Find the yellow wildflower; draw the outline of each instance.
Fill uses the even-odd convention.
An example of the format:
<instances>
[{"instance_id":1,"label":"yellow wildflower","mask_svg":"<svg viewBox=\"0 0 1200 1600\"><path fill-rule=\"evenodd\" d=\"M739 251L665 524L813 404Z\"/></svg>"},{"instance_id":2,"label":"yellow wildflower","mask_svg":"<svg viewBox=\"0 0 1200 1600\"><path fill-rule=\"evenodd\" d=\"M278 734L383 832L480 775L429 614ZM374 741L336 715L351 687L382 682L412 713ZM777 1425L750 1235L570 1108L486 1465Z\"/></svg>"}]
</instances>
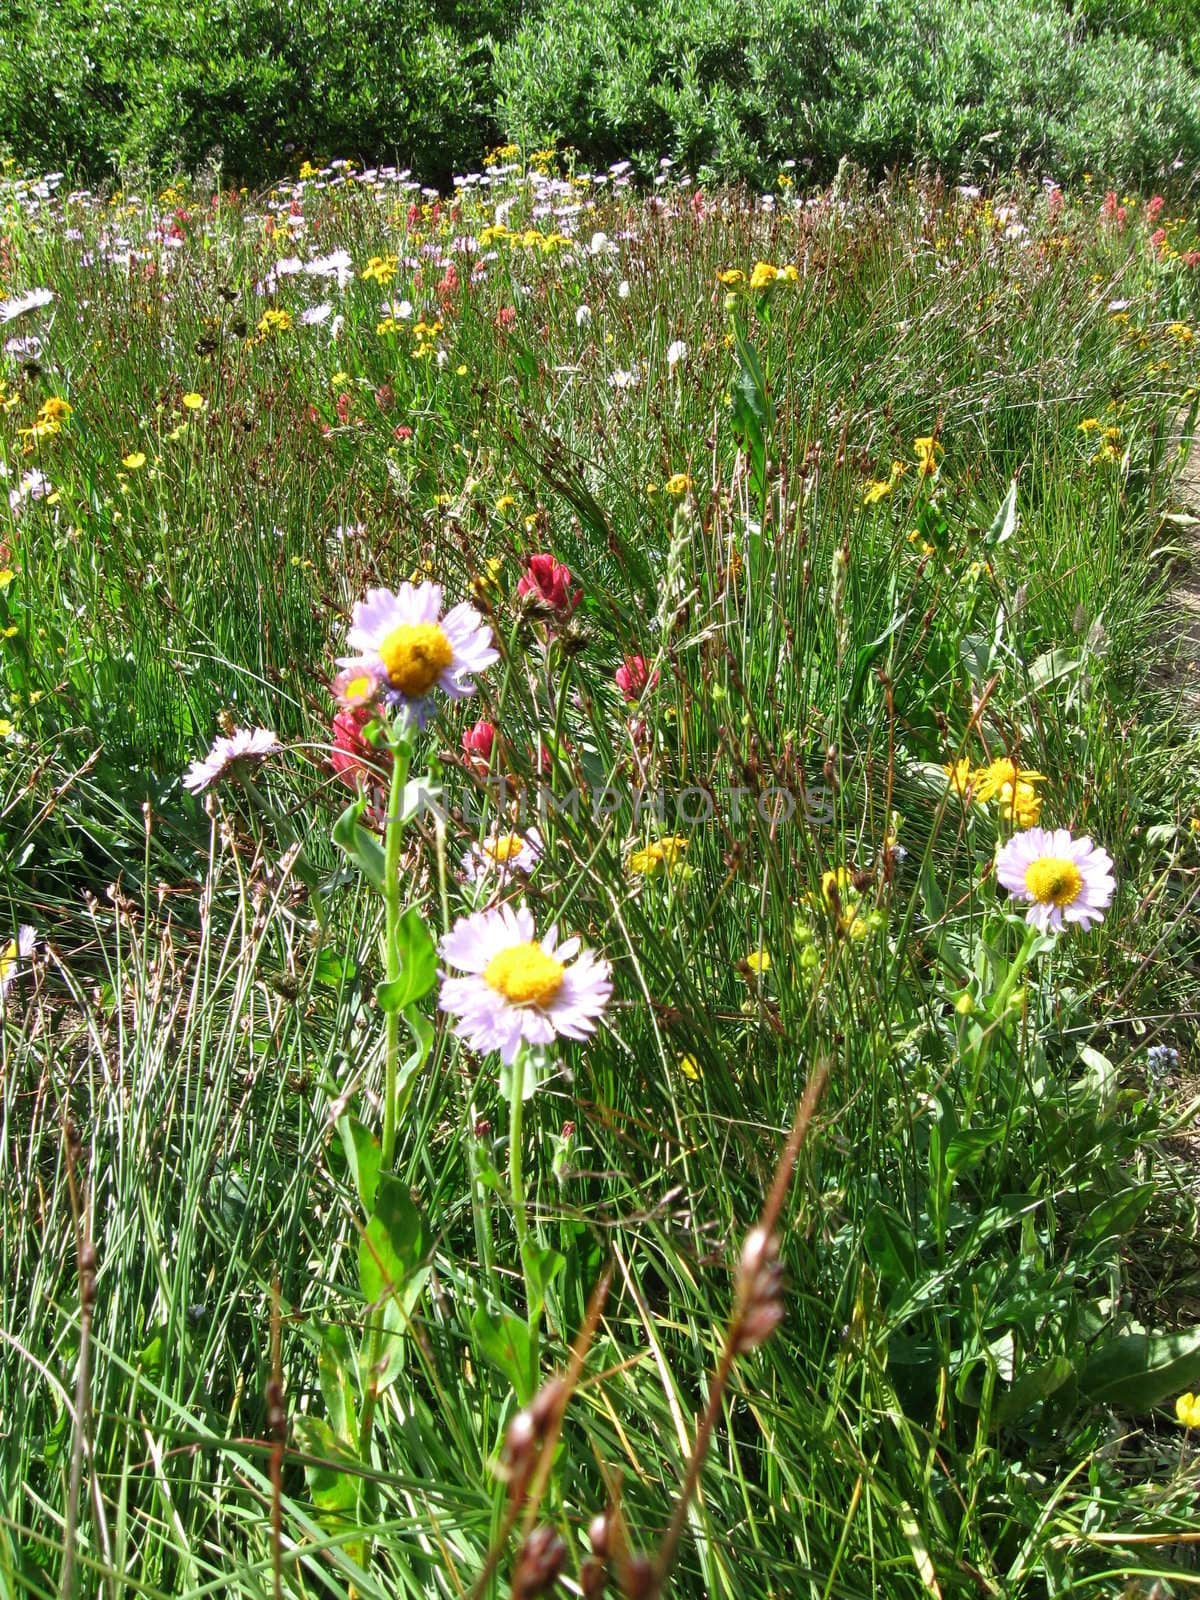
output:
<instances>
[{"instance_id":1,"label":"yellow wildflower","mask_svg":"<svg viewBox=\"0 0 1200 1600\"><path fill-rule=\"evenodd\" d=\"M197 392L192 391L184 394L181 398L181 404L187 411L197 412L205 408L205 398Z\"/></svg>"},{"instance_id":2,"label":"yellow wildflower","mask_svg":"<svg viewBox=\"0 0 1200 1600\"><path fill-rule=\"evenodd\" d=\"M256 326L258 331L264 338L288 331L293 323L289 313L285 310L270 308L263 313Z\"/></svg>"},{"instance_id":3,"label":"yellow wildflower","mask_svg":"<svg viewBox=\"0 0 1200 1600\"><path fill-rule=\"evenodd\" d=\"M718 281L727 287L733 287L739 285L745 281L745 275L740 269L727 269L717 274Z\"/></svg>"},{"instance_id":4,"label":"yellow wildflower","mask_svg":"<svg viewBox=\"0 0 1200 1600\"><path fill-rule=\"evenodd\" d=\"M1188 1391L1177 1398L1175 1407L1177 1419L1187 1429L1200 1428L1200 1396Z\"/></svg>"},{"instance_id":5,"label":"yellow wildflower","mask_svg":"<svg viewBox=\"0 0 1200 1600\"><path fill-rule=\"evenodd\" d=\"M938 471L938 459L944 452L943 446L932 436L914 438L913 448L918 460L917 469L922 476L936 476Z\"/></svg>"},{"instance_id":6,"label":"yellow wildflower","mask_svg":"<svg viewBox=\"0 0 1200 1600\"><path fill-rule=\"evenodd\" d=\"M128 454L122 457L122 465L126 468L132 471L138 470L145 465L146 459L144 452L136 451Z\"/></svg>"},{"instance_id":7,"label":"yellow wildflower","mask_svg":"<svg viewBox=\"0 0 1200 1600\"><path fill-rule=\"evenodd\" d=\"M398 259L396 255L390 254L386 256L371 256L367 266L360 273L361 280L378 282L381 286L389 283L395 276L398 269Z\"/></svg>"},{"instance_id":8,"label":"yellow wildflower","mask_svg":"<svg viewBox=\"0 0 1200 1600\"><path fill-rule=\"evenodd\" d=\"M684 836L668 835L651 842L644 847L631 852L625 863L630 871L639 876L653 876L661 871L672 872L679 864L688 842Z\"/></svg>"},{"instance_id":9,"label":"yellow wildflower","mask_svg":"<svg viewBox=\"0 0 1200 1600\"><path fill-rule=\"evenodd\" d=\"M773 284L779 275L778 270L772 265L764 261L759 261L754 264L750 277L750 286L752 290L760 290L768 288Z\"/></svg>"},{"instance_id":10,"label":"yellow wildflower","mask_svg":"<svg viewBox=\"0 0 1200 1600\"><path fill-rule=\"evenodd\" d=\"M668 478L664 486L666 493L676 497L681 497L687 493L691 486L691 478L685 473L676 473Z\"/></svg>"},{"instance_id":11,"label":"yellow wildflower","mask_svg":"<svg viewBox=\"0 0 1200 1600\"><path fill-rule=\"evenodd\" d=\"M772 963L770 954L763 947L755 951L749 952L744 959L744 964L754 976L760 976L771 969Z\"/></svg>"}]
</instances>

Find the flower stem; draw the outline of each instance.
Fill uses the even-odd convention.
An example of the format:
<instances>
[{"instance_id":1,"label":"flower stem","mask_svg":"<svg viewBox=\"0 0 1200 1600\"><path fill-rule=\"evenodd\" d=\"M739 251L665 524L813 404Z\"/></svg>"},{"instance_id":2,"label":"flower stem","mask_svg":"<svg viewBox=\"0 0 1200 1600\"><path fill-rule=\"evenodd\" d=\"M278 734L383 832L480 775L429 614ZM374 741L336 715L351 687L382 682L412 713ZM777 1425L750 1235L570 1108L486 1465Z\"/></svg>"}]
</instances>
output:
<instances>
[{"instance_id":1,"label":"flower stem","mask_svg":"<svg viewBox=\"0 0 1200 1600\"><path fill-rule=\"evenodd\" d=\"M399 867L403 830L401 818L402 799L409 768L410 754L408 744L397 741L393 746L393 766L385 828L385 854L383 896L385 907L385 968L387 981L393 984L400 976L399 926L401 917ZM396 1140L397 1082L401 1017L398 1011L388 1011L386 1018L385 1068L381 1171L388 1174L392 1171Z\"/></svg>"},{"instance_id":2,"label":"flower stem","mask_svg":"<svg viewBox=\"0 0 1200 1600\"><path fill-rule=\"evenodd\" d=\"M511 1071L511 1102L509 1168L511 1201L526 1297L526 1316L533 1348L536 1352L537 1318L534 1314L535 1297L527 1258L528 1226L523 1168L523 1117L527 1048L523 1043L518 1049Z\"/></svg>"},{"instance_id":3,"label":"flower stem","mask_svg":"<svg viewBox=\"0 0 1200 1600\"><path fill-rule=\"evenodd\" d=\"M523 1257L528 1235L522 1156L524 1088L526 1055L525 1046L520 1045L511 1072L511 1106L509 1162L511 1195L515 1228L519 1247Z\"/></svg>"}]
</instances>

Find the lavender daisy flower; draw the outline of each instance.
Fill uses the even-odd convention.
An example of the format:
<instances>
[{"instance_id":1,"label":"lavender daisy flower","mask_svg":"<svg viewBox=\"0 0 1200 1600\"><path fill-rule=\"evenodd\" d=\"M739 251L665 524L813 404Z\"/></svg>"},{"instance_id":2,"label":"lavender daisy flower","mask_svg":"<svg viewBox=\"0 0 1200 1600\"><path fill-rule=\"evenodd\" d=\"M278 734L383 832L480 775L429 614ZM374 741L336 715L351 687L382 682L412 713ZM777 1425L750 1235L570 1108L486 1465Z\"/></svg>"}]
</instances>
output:
<instances>
[{"instance_id":1,"label":"lavender daisy flower","mask_svg":"<svg viewBox=\"0 0 1200 1600\"><path fill-rule=\"evenodd\" d=\"M191 763L182 780L185 787L193 794L199 794L216 782L236 763L249 760L259 760L281 748L274 732L263 728L249 730L235 730L231 737L216 737L208 754L203 760Z\"/></svg>"},{"instance_id":2,"label":"lavender daisy flower","mask_svg":"<svg viewBox=\"0 0 1200 1600\"><path fill-rule=\"evenodd\" d=\"M365 600L355 604L347 642L356 655L339 659L339 665L356 673L369 672L380 682L385 703L394 708L408 705L421 725L429 712L428 698L436 685L454 700L474 693L473 675L499 660L489 627L471 605L462 602L442 616L442 587L429 582L418 585L404 583L396 593L382 587L368 590Z\"/></svg>"},{"instance_id":3,"label":"lavender daisy flower","mask_svg":"<svg viewBox=\"0 0 1200 1600\"><path fill-rule=\"evenodd\" d=\"M529 875L534 869L542 852L540 837L535 828L524 834L510 831L496 831L481 841L474 843L462 858L462 867L471 882L477 884L495 877L502 882L514 874Z\"/></svg>"},{"instance_id":4,"label":"lavender daisy flower","mask_svg":"<svg viewBox=\"0 0 1200 1600\"><path fill-rule=\"evenodd\" d=\"M466 974L456 978L443 973L438 1006L457 1018L453 1031L478 1052L498 1051L503 1063L512 1065L522 1045L547 1046L558 1036L581 1040L592 1033L611 996L610 966L573 937L559 944L555 926L538 943L532 913L525 907L503 906L461 918L439 944L444 961Z\"/></svg>"},{"instance_id":5,"label":"lavender daisy flower","mask_svg":"<svg viewBox=\"0 0 1200 1600\"><path fill-rule=\"evenodd\" d=\"M1043 932L1062 929L1065 923L1078 923L1084 931L1104 920L1103 913L1111 902L1115 888L1110 855L1087 836L1075 839L1065 829L1047 830L1035 827L1014 835L998 852L997 879L1013 896L1029 904L1026 921Z\"/></svg>"}]
</instances>

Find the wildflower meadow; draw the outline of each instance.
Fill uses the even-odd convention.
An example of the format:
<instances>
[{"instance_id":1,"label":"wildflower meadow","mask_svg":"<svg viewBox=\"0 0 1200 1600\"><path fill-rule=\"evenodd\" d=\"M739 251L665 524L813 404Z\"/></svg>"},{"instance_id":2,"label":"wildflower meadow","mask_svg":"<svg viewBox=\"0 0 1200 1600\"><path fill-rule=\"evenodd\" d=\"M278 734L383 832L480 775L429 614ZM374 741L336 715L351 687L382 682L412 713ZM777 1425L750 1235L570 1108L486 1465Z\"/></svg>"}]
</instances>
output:
<instances>
[{"instance_id":1,"label":"wildflower meadow","mask_svg":"<svg viewBox=\"0 0 1200 1600\"><path fill-rule=\"evenodd\" d=\"M1025 177L986 192L919 173L875 184L848 163L820 190L785 162L765 192L696 182L666 158L651 177L510 144L439 190L394 167L305 162L262 193L192 181L91 191L9 166L0 190L0 1114L0 1595L703 1598L1180 1597L1200 1587L1200 1074L1200 745L1189 651L1172 599L1200 516L1180 485L1200 400L1200 225L1181 200Z\"/></svg>"}]
</instances>

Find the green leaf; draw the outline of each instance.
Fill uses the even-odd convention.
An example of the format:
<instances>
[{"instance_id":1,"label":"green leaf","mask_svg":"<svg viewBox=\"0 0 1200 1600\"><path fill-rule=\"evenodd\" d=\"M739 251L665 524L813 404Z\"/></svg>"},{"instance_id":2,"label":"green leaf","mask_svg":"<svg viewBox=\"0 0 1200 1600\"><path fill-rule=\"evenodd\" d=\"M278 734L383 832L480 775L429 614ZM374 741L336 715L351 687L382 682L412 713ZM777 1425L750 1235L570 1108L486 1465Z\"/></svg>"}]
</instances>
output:
<instances>
[{"instance_id":1,"label":"green leaf","mask_svg":"<svg viewBox=\"0 0 1200 1600\"><path fill-rule=\"evenodd\" d=\"M1200 1327L1172 1334L1128 1333L1111 1337L1094 1346L1079 1374L1080 1391L1087 1400L1098 1405L1106 1405L1137 1414L1150 1411L1165 1398L1194 1386L1200 1366Z\"/></svg>"},{"instance_id":2,"label":"green leaf","mask_svg":"<svg viewBox=\"0 0 1200 1600\"><path fill-rule=\"evenodd\" d=\"M324 1331L318 1358L319 1380L331 1428L339 1439L353 1446L356 1438L356 1430L353 1367L353 1355L345 1330L335 1324Z\"/></svg>"},{"instance_id":3,"label":"green leaf","mask_svg":"<svg viewBox=\"0 0 1200 1600\"><path fill-rule=\"evenodd\" d=\"M314 1503L323 1511L343 1512L352 1510L356 1504L360 1478L343 1468L358 1465L357 1456L338 1439L330 1425L322 1418L307 1413L294 1417L293 1426L299 1449L306 1455L317 1459L305 1463L305 1473Z\"/></svg>"},{"instance_id":4,"label":"green leaf","mask_svg":"<svg viewBox=\"0 0 1200 1600\"><path fill-rule=\"evenodd\" d=\"M391 1384L403 1366L405 1345L411 1315L430 1272L425 1260L429 1246L425 1220L412 1201L405 1185L392 1176L380 1177L374 1212L361 1238L359 1249L359 1277L362 1294L371 1308L370 1321L377 1329L381 1318L385 1333L377 1382L380 1393ZM368 1329L364 1338L364 1351L372 1347L372 1330Z\"/></svg>"},{"instance_id":5,"label":"green leaf","mask_svg":"<svg viewBox=\"0 0 1200 1600\"><path fill-rule=\"evenodd\" d=\"M359 820L365 811L366 800L359 798L346 807L335 822L332 832L333 842L358 865L368 880L376 888L382 891L385 881L385 854L382 847L372 834L362 827Z\"/></svg>"},{"instance_id":6,"label":"green leaf","mask_svg":"<svg viewBox=\"0 0 1200 1600\"><path fill-rule=\"evenodd\" d=\"M351 958L328 948L323 948L318 954L314 964L313 977L315 982L331 987L337 988L353 980L357 974L357 966Z\"/></svg>"},{"instance_id":7,"label":"green leaf","mask_svg":"<svg viewBox=\"0 0 1200 1600\"><path fill-rule=\"evenodd\" d=\"M1016 530L1017 520L1016 506L1017 484L1014 479L985 537L986 542L990 545L999 545L1008 541Z\"/></svg>"},{"instance_id":8,"label":"green leaf","mask_svg":"<svg viewBox=\"0 0 1200 1600\"><path fill-rule=\"evenodd\" d=\"M415 907L409 907L400 916L397 937L397 951L401 964L400 978L380 984L375 992L378 1003L385 1012L398 1012L425 996L435 984L437 973L436 949L420 911Z\"/></svg>"},{"instance_id":9,"label":"green leaf","mask_svg":"<svg viewBox=\"0 0 1200 1600\"><path fill-rule=\"evenodd\" d=\"M525 1276L532 1303L526 1309L531 1324L540 1317L545 1301L546 1290L565 1266L565 1258L553 1248L540 1246L531 1241L526 1243L522 1255Z\"/></svg>"},{"instance_id":10,"label":"green leaf","mask_svg":"<svg viewBox=\"0 0 1200 1600\"><path fill-rule=\"evenodd\" d=\"M370 1216L374 1210L381 1159L381 1151L378 1139L356 1119L347 1115L338 1119L337 1127L342 1140L348 1165L364 1212Z\"/></svg>"},{"instance_id":11,"label":"green leaf","mask_svg":"<svg viewBox=\"0 0 1200 1600\"><path fill-rule=\"evenodd\" d=\"M1003 1136L1005 1129L1004 1123L977 1129L965 1129L953 1134L946 1144L945 1155L946 1170L952 1175L957 1176L971 1169L981 1161L988 1150Z\"/></svg>"},{"instance_id":12,"label":"green leaf","mask_svg":"<svg viewBox=\"0 0 1200 1600\"><path fill-rule=\"evenodd\" d=\"M481 1305L472 1316L472 1329L477 1347L484 1357L496 1367L511 1385L521 1406L528 1404L534 1394L533 1350L529 1326L521 1319L506 1310L495 1316Z\"/></svg>"},{"instance_id":13,"label":"green leaf","mask_svg":"<svg viewBox=\"0 0 1200 1600\"><path fill-rule=\"evenodd\" d=\"M1125 1237L1136 1225L1158 1191L1154 1183L1145 1183L1138 1185L1132 1185L1118 1194L1102 1200L1081 1223L1076 1236L1082 1241L1093 1244Z\"/></svg>"},{"instance_id":14,"label":"green leaf","mask_svg":"<svg viewBox=\"0 0 1200 1600\"><path fill-rule=\"evenodd\" d=\"M730 417L732 430L749 459L752 488L761 503L766 493L766 454L769 431L773 421L773 412L762 369L756 351L747 337L744 323L740 317L735 317L733 327L739 371L731 389Z\"/></svg>"},{"instance_id":15,"label":"green leaf","mask_svg":"<svg viewBox=\"0 0 1200 1600\"><path fill-rule=\"evenodd\" d=\"M1072 1378L1074 1369L1069 1358L1059 1353L1034 1370L1023 1373L995 1402L993 1417L997 1424L1004 1425L1020 1419L1036 1405L1057 1391Z\"/></svg>"}]
</instances>

